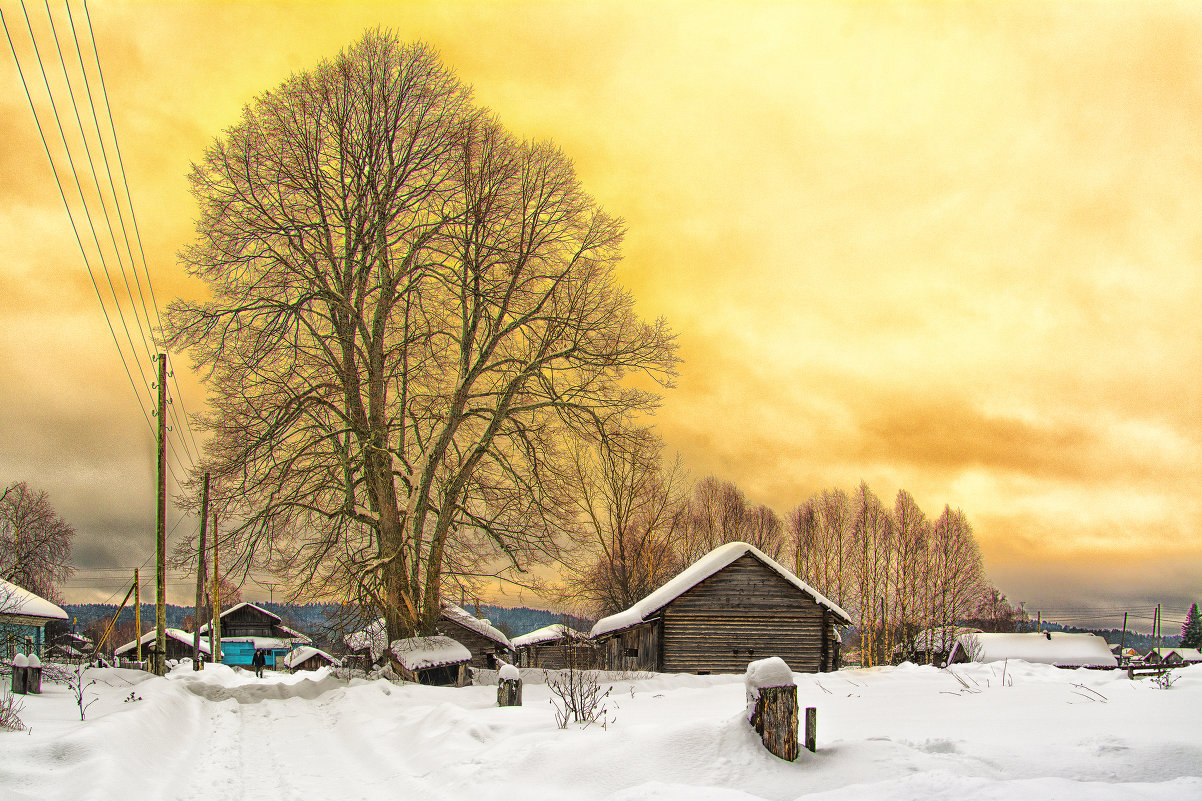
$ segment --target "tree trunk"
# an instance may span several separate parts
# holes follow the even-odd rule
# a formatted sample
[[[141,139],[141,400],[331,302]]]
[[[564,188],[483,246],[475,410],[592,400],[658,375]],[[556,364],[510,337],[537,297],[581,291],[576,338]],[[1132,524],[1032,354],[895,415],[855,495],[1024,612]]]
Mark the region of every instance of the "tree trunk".
[[[788,761],[795,761],[799,753],[798,736],[799,713],[797,698],[797,685],[760,688],[750,723],[761,736],[764,746],[773,754]]]

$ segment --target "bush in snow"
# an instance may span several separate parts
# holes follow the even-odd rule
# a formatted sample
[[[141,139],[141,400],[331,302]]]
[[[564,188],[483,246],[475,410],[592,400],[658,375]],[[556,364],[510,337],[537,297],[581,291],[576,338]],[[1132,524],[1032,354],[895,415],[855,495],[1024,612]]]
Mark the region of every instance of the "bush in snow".
[[[559,728],[566,728],[569,721],[588,725],[600,721],[603,727],[608,725],[606,700],[614,689],[612,685],[602,692],[600,671],[579,669],[573,657],[569,655],[566,669],[555,672],[544,671],[546,685],[551,692],[550,703],[554,706],[556,719]]]
[[[85,720],[86,710],[94,703],[96,699],[88,700],[85,702],[88,688],[97,682],[93,679],[85,682],[84,677],[86,666],[81,663],[76,665],[72,676],[69,685],[78,707],[81,721]]]
[[[1160,689],[1166,690],[1171,688],[1177,677],[1171,670],[1155,675],[1152,678],[1153,685]]]
[[[6,686],[0,686],[0,729],[8,731],[22,731],[26,728],[20,718],[20,714],[23,710],[23,703],[20,698],[10,693]]]

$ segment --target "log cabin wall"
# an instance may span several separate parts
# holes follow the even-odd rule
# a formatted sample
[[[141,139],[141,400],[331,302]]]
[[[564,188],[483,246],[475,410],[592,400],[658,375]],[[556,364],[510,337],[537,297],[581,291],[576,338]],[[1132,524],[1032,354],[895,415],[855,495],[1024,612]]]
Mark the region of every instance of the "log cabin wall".
[[[620,671],[641,671],[656,672],[661,671],[661,648],[663,625],[661,620],[657,619],[614,632],[602,644],[604,665],[606,669]]]
[[[669,603],[662,612],[662,672],[701,672],[720,673],[743,672],[750,661],[771,656],[780,656],[795,672],[822,672],[832,669],[834,650],[830,641],[830,615],[809,596],[751,555],[744,555]]]
[[[566,639],[561,639],[524,646],[521,650],[523,658],[522,666],[550,669],[566,669],[572,661],[572,667],[579,669],[595,669],[598,665],[598,648],[588,644]]]
[[[437,632],[455,640],[468,649],[471,654],[470,666],[478,668],[494,669],[498,666],[496,660],[496,655],[500,654],[501,658],[508,661],[507,651],[503,645],[481,634],[446,617],[442,617],[437,622],[435,627]]]
[[[273,628],[278,621],[251,606],[245,606],[221,616],[221,633],[223,638],[252,637],[274,637],[279,636]]]

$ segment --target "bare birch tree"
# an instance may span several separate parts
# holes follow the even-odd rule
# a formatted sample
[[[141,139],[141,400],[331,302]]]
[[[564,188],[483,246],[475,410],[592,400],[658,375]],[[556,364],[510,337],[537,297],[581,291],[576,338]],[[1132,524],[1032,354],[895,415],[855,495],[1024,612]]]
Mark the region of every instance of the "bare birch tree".
[[[17,482],[6,487],[0,495],[0,578],[52,601],[60,600],[56,585],[69,578],[73,572],[68,563],[72,539],[75,533],[72,526],[60,518],[51,505],[45,492],[32,489],[25,482]]]
[[[521,570],[554,552],[561,502],[553,469],[575,427],[654,406],[656,397],[621,383],[632,370],[666,383],[674,371],[674,344],[665,324],[641,322],[612,276],[624,230],[583,192],[568,160],[550,144],[517,142],[471,101],[469,92],[429,49],[374,31],[338,56],[258,97],[194,168],[190,179],[200,207],[197,242],[181,255],[190,273],[209,284],[212,301],[171,305],[168,344],[188,349],[209,384],[211,406],[200,422],[212,435],[201,469],[213,472],[214,496],[228,509],[223,554],[280,572],[309,593],[350,599],[381,610],[390,638],[432,632],[448,581]]]

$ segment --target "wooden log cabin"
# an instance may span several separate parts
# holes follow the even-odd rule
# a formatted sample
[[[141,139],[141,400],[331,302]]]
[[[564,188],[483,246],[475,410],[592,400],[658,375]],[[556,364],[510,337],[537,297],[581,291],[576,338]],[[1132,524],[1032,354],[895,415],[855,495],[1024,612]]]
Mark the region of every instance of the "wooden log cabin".
[[[268,610],[249,602],[241,602],[221,612],[221,660],[223,664],[250,667],[255,650],[266,651],[266,667],[274,669],[293,648],[299,645],[310,645],[313,641],[306,635],[284,625],[281,618]],[[203,639],[207,638],[210,624],[206,624],[199,629]]]
[[[510,664],[513,660],[513,648],[507,637],[487,620],[473,616],[461,607],[444,601],[442,614],[435,626],[437,633],[451,638],[466,647],[471,654],[470,665],[477,668],[492,669],[498,668],[502,662]]]
[[[592,669],[597,667],[598,653],[596,646],[587,636],[563,624],[553,624],[514,638],[511,642],[516,652],[517,666],[551,669],[562,669],[570,667],[581,669]]]
[[[852,623],[846,612],[758,549],[746,543],[734,542],[715,549],[631,608],[598,621],[590,633],[599,646],[604,669],[704,674],[743,672],[750,661],[772,656],[780,657],[795,672],[824,672],[839,669],[839,636],[836,627]]]

